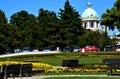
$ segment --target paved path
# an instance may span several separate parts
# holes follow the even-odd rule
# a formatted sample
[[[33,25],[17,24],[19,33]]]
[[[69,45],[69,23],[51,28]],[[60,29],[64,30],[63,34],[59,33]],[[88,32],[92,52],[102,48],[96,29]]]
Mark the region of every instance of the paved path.
[[[114,76],[102,75],[42,75],[40,76],[27,77],[22,77],[22,78],[23,79],[42,79],[50,77],[120,77],[120,76]],[[22,79],[21,78],[18,78],[18,77],[14,79]],[[14,78],[7,78],[9,79],[13,79]]]
[[[38,52],[23,52],[17,53],[5,54],[0,55],[0,58],[8,57],[17,56],[24,55],[28,55],[33,54],[31,55],[36,54],[36,55],[39,54],[44,54],[57,53],[61,53],[61,51],[40,51]]]

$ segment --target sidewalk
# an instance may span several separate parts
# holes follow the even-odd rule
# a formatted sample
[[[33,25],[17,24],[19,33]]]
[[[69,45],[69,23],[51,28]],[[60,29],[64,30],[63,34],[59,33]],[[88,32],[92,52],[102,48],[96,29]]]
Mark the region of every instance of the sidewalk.
[[[42,79],[50,77],[120,77],[120,76],[114,76],[102,75],[42,75],[40,76],[27,77],[22,77],[22,79],[38,79]],[[16,77],[15,79],[21,79],[20,77]],[[12,78],[7,78],[10,79],[14,79]]]
[[[9,57],[17,56],[26,55],[32,55],[30,54],[34,55],[33,54],[35,55],[40,54],[44,54],[57,53],[62,53],[59,51],[40,51],[38,52],[23,52],[17,53],[5,54],[0,55],[0,58]]]

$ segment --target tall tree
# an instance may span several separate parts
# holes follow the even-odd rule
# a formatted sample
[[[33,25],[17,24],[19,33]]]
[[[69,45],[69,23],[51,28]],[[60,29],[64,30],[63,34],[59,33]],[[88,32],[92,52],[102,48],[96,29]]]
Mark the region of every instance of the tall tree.
[[[114,30],[116,26],[119,31],[120,31],[120,0],[117,0],[114,4],[114,5],[111,9],[107,9],[105,13],[102,14],[101,24],[107,26],[105,27],[110,27],[108,28]]]
[[[17,29],[19,28],[14,25],[10,24],[6,27],[6,34],[5,32],[7,46],[6,49],[10,49],[12,52],[13,53],[15,48],[18,47],[20,47],[22,44],[21,39],[21,35],[19,30]]]
[[[100,33],[99,31],[93,31],[89,29],[85,29],[82,36],[79,37],[80,41],[79,40],[79,45],[82,47],[88,45],[99,45]]]
[[[62,38],[62,42],[60,43],[62,43],[62,47],[68,46],[72,46],[77,45],[79,40],[78,39],[78,38],[81,34],[82,29],[80,16],[78,12],[74,9],[75,8],[71,6],[69,2],[69,0],[66,0],[64,7],[64,9],[60,9],[59,15],[60,21],[60,25],[61,25],[60,29],[60,33]]]
[[[10,23],[18,27],[18,29],[20,32],[22,37],[21,38],[22,43],[22,47],[29,46],[30,47],[35,46],[34,43],[35,45],[34,41],[35,42],[34,40],[38,38],[35,36],[35,33],[37,33],[37,30],[35,28],[37,27],[36,23],[37,25],[37,20],[35,16],[32,14],[28,14],[28,12],[23,10],[21,11],[16,13],[11,16]]]
[[[0,11],[0,43],[1,41],[0,46],[0,54],[2,54],[3,53],[5,48],[6,48],[7,44],[6,43],[6,35],[5,37],[6,30],[5,30],[7,26],[7,19],[4,12],[1,10]]]
[[[115,18],[114,13],[115,15],[114,7],[113,9],[109,10],[111,9],[107,9],[105,14],[104,12],[102,15],[101,24],[106,26],[106,30],[107,32],[107,27],[109,27],[109,29],[114,30],[115,26],[114,22],[115,20]]]
[[[100,34],[99,43],[99,44],[102,48],[102,50],[104,46],[105,47],[107,45],[111,45],[112,42],[110,38],[107,33],[108,32],[103,32]]]
[[[114,14],[115,18],[114,23],[120,32],[120,0],[117,0],[114,4],[113,8],[116,10],[114,10],[115,16]]]
[[[39,11],[38,22],[38,24],[40,28],[40,36],[41,34],[40,38],[41,36],[40,40],[42,41],[42,47],[47,47],[45,46],[49,47],[48,46],[52,48],[56,47],[58,45],[56,44],[60,44],[59,43],[60,38],[59,40],[60,37],[58,33],[59,28],[58,27],[58,19],[55,12],[51,11],[45,10],[41,8]]]

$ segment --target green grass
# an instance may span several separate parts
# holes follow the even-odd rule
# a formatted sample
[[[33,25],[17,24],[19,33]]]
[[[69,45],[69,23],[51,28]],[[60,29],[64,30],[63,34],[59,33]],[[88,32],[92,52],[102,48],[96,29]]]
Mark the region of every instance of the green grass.
[[[107,75],[109,73],[107,72],[67,72],[63,73],[45,73],[37,74],[34,76],[47,75]],[[113,76],[99,77],[81,77],[77,76],[79,77],[54,77],[44,78],[47,79],[120,79],[119,75],[118,77]]]
[[[12,57],[0,58],[0,61],[39,61],[40,63],[44,63],[49,64],[53,66],[60,66],[62,65],[62,61],[65,60],[71,59],[75,59],[79,60],[79,64],[83,64],[98,63],[102,63],[102,60],[105,58],[119,58],[120,56],[120,52],[91,52],[87,53],[65,53],[51,54],[33,55],[28,55],[18,56]],[[35,76],[38,75],[36,76],[41,75],[106,75],[109,73],[107,72],[62,72],[64,73],[60,72],[62,73],[43,73],[35,74]],[[55,77],[53,78],[45,78],[48,79],[114,79],[112,78],[116,79],[120,79],[120,77],[61,77],[63,78],[59,77],[55,78]]]
[[[35,74],[36,76],[43,75],[87,75],[85,74],[90,75],[105,75],[109,73],[107,72],[67,72],[61,73],[63,72],[59,73],[45,73]]]
[[[66,53],[52,54],[37,55],[26,55],[13,57],[1,58],[0,57],[0,61],[7,61],[5,60],[12,61],[27,61],[25,60],[30,61],[39,61],[40,63],[44,63],[49,64],[55,66],[61,66],[63,60],[74,59],[80,60],[79,61],[79,63],[82,64],[98,63],[100,63],[102,62],[102,59],[107,58],[113,58],[120,57],[120,56],[109,56],[109,54],[119,54],[119,52],[89,52],[87,53]],[[97,56],[101,54],[102,54],[104,55],[102,56]],[[91,56],[94,55],[95,54],[95,56]],[[105,55],[108,54],[108,56]]]

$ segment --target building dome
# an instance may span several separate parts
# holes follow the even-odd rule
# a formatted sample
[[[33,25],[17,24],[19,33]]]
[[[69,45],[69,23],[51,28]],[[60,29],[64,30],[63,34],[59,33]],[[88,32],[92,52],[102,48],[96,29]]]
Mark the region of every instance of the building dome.
[[[85,10],[84,11],[82,15],[81,16],[82,19],[91,19],[89,18],[95,19],[99,19],[99,17],[97,13],[94,9],[93,10],[91,6],[93,5],[90,3],[88,3],[87,6],[88,8]]]

